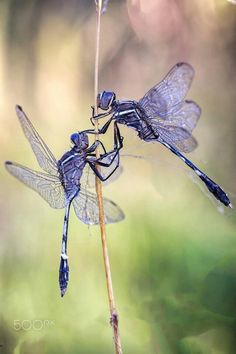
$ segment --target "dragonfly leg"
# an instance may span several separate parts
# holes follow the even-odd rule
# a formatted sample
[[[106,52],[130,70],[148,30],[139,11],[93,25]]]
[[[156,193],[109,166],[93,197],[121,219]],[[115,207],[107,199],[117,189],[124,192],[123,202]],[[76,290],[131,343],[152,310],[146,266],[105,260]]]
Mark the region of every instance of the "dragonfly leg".
[[[89,159],[89,157],[93,157],[94,158],[94,154],[91,154],[92,150],[91,148],[96,146],[93,144],[89,150],[90,156],[87,156],[87,161],[94,172],[99,179],[103,181],[107,180],[116,170],[119,166],[120,161],[119,152],[120,150],[123,146],[123,137],[121,136],[119,128],[116,122],[114,124],[114,148],[112,151],[102,154],[99,159],[93,159],[94,160]],[[96,165],[102,166],[105,167],[110,167],[117,157],[118,157],[117,162],[114,168],[109,174],[108,176],[102,176],[99,170]],[[103,148],[105,152],[105,148],[103,144],[98,140],[103,147]],[[108,160],[108,162],[104,162],[104,159]]]
[[[99,143],[102,147],[105,154],[107,153],[106,149],[104,145],[100,140],[96,140],[86,151],[87,154],[92,155],[91,153],[93,153],[99,145]]]
[[[99,134],[105,134],[108,129],[108,128],[110,125],[113,119],[113,117],[111,117],[104,125],[100,130],[99,128]]]
[[[121,148],[122,147],[115,148],[115,149],[105,154],[101,155],[102,156],[98,159],[92,161],[88,159],[87,161],[94,172],[99,179],[103,181],[107,180],[116,170],[119,166],[120,160],[119,155],[119,151]],[[99,170],[96,165],[107,167],[111,166],[114,161],[118,156],[117,162],[114,168],[109,174],[109,175],[105,177],[101,175],[101,174]],[[101,161],[105,158],[108,158],[109,160],[109,156],[110,158],[109,162],[105,162]]]
[[[101,158],[107,157],[105,156],[105,154],[109,154],[110,155],[119,150],[123,147],[123,137],[121,136],[119,128],[117,123],[115,121],[114,126],[114,149],[108,153],[107,153],[106,149],[104,145],[100,140],[96,140],[86,151],[88,155],[93,156],[95,155],[93,154],[92,154],[96,149],[99,144],[102,146],[104,153]],[[84,132],[88,133],[88,130],[86,130],[82,132]],[[91,133],[93,134],[94,131],[92,129]],[[107,127],[108,128],[109,124]],[[109,123],[110,125],[110,122]]]
[[[95,115],[95,107],[93,106],[91,106],[92,112],[92,117],[90,117],[90,121],[93,126],[95,125],[93,120]]]
[[[101,157],[100,158],[93,161],[91,162],[94,164],[96,164],[100,166],[106,167],[110,167],[112,163],[113,163],[117,156],[119,161],[119,149],[116,149],[106,154],[101,155]],[[101,161],[105,158],[111,159],[108,161],[110,162],[105,162]]]
[[[93,119],[97,120],[105,117],[109,115],[113,112],[113,109],[110,109],[109,111],[102,113],[101,113],[97,115],[95,115],[95,109],[92,105],[91,109],[92,107],[92,115],[91,119]]]
[[[116,121],[114,124],[114,149],[116,149],[116,148],[120,150],[123,146],[123,142],[124,138],[121,135],[120,130]]]
[[[118,156],[118,162],[119,160],[119,151],[122,149],[123,145],[123,138],[120,134],[120,132],[118,127],[115,123],[114,128],[114,149],[111,151],[107,153],[101,155],[100,158],[92,161],[87,161],[94,164],[97,164],[104,167],[109,167],[113,163],[117,156]],[[103,162],[104,158],[106,158],[110,159],[109,162]]]
[[[95,107],[93,106],[91,106],[92,110],[92,118],[91,116],[90,120],[93,126],[95,125],[94,122],[94,120],[97,120],[105,117],[109,115],[113,112],[113,109],[110,110],[104,113],[102,113],[95,115]]]
[[[93,163],[89,162],[89,164],[92,169],[97,177],[102,181],[106,181],[116,170],[119,166],[119,161],[118,161],[115,167],[108,176],[105,177],[101,175],[100,171],[97,168]],[[101,165],[104,166],[104,165],[105,164]]]
[[[103,143],[99,140],[97,141],[99,141],[101,146],[102,146],[104,153],[104,154],[108,154],[107,153],[106,149]]]
[[[111,117],[104,125],[102,128],[98,130],[98,131],[97,133],[94,129],[90,129],[82,131],[83,133],[96,135],[97,134],[105,134],[107,130],[110,125],[113,118]]]

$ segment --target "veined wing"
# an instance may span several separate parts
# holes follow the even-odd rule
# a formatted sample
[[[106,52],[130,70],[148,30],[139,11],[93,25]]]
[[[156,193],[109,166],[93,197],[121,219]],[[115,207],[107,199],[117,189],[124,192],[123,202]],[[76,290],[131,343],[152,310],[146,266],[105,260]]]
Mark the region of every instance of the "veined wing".
[[[192,136],[188,137],[190,138],[180,141],[176,141],[174,144],[174,145],[180,152],[189,153],[196,149],[196,148],[198,145],[197,140]]]
[[[95,175],[93,171],[89,165],[88,164],[84,167],[83,172],[80,181],[81,186],[83,186],[85,188],[94,188],[95,186]]]
[[[186,95],[190,87],[194,74],[194,70],[190,64],[184,63],[177,63],[169,72],[163,80],[148,91],[145,95],[139,102],[139,103],[144,109],[148,117],[159,117],[165,119],[171,109],[175,106],[181,103]]]
[[[77,197],[73,199],[73,204],[75,212],[78,218],[84,223],[90,225],[94,225],[99,223],[99,212],[96,195],[82,188],[79,193]],[[103,198],[105,217],[105,222],[106,224],[119,222],[125,218],[124,214],[120,208],[112,201],[108,199],[104,198]]]
[[[196,126],[199,118],[201,114],[201,109],[195,102],[186,100],[184,101],[183,101],[178,105],[169,110],[168,114],[166,116],[164,121],[163,119],[156,117],[154,118],[150,117],[150,121],[152,126],[156,126],[157,124],[162,126],[166,126],[168,127],[169,125],[179,127],[184,129],[191,133]]]
[[[95,186],[95,175],[93,171],[89,165],[87,164],[84,169],[83,172],[80,182],[82,187],[87,188],[94,188]],[[99,166],[102,176],[105,177],[109,175],[114,169],[118,162],[118,154],[114,159],[113,163],[108,167]],[[101,182],[104,184],[102,185],[107,185],[112,182],[119,178],[123,171],[123,168],[120,164],[119,166],[111,176],[105,182]],[[103,158],[102,155],[99,161],[105,163],[109,163],[112,158],[112,155]]]
[[[57,161],[48,147],[39,135],[26,115],[21,107],[17,105],[16,108],[16,112],[18,117],[24,133],[31,146],[37,160],[41,168],[45,171],[51,174],[56,175],[58,174],[57,165]]]
[[[65,204],[65,196],[63,187],[58,177],[39,172],[34,171],[26,167],[19,164],[8,161],[4,163],[9,173],[10,173],[19,180],[32,189],[37,192],[40,196],[44,198],[47,203],[53,208],[64,208]]]
[[[180,151],[187,153],[192,151],[197,147],[197,143],[196,139],[192,136],[190,132],[183,128],[178,127],[169,125],[164,127],[156,125],[155,129],[158,134],[159,134],[159,139],[157,139],[161,142],[163,141],[171,145]]]

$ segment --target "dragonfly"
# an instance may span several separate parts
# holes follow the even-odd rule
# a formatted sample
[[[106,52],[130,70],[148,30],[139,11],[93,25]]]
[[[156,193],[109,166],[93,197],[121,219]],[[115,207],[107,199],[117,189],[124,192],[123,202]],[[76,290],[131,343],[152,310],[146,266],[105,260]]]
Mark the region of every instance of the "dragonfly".
[[[192,136],[192,132],[196,125],[201,114],[201,109],[198,104],[191,100],[186,100],[185,97],[191,85],[194,75],[194,70],[192,66],[184,62],[180,62],[175,65],[160,82],[150,89],[139,101],[131,100],[116,100],[116,96],[114,92],[110,91],[104,91],[98,94],[97,99],[97,106],[105,112],[95,116],[93,106],[93,116],[90,121],[93,123],[93,119],[100,119],[110,115],[109,120],[99,129],[99,134],[105,134],[112,121],[113,122],[115,131],[119,133],[118,124],[122,124],[135,130],[138,134],[139,138],[147,142],[159,142],[182,160],[186,165],[190,167],[203,182],[215,198],[225,205],[232,208],[232,205],[228,196],[221,187],[183,155],[182,152],[187,153],[193,151],[197,146],[197,140]]]
[[[68,151],[57,161],[48,147],[38,133],[20,106],[16,106],[16,112],[25,136],[30,144],[39,165],[44,172],[38,172],[14,162],[6,161],[5,166],[8,172],[29,187],[38,193],[51,207],[56,209],[65,208],[59,272],[59,284],[62,298],[67,289],[69,278],[69,267],[67,251],[67,240],[70,208],[72,203],[76,216],[84,223],[90,225],[94,225],[99,223],[99,212],[96,195],[86,189],[93,186],[95,179],[95,175],[102,181],[108,180],[113,175],[117,173],[119,166],[119,151],[122,146],[122,137],[116,142],[116,146],[112,151],[107,152],[102,142],[97,140],[89,147],[89,142],[88,135],[85,131],[73,133],[70,138],[73,147]],[[105,223],[114,223],[124,219],[124,215],[121,209],[111,200],[104,198]],[[104,152],[100,155],[100,158],[96,158],[95,150],[100,145]]]

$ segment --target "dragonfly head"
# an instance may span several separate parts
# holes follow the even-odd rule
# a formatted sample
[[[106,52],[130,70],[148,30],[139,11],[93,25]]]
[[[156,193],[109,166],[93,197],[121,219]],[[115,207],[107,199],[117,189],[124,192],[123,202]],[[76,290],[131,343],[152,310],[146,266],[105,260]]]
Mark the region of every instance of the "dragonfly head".
[[[107,110],[111,107],[116,98],[116,96],[114,92],[104,91],[100,93],[99,93],[97,97],[97,104],[98,108],[99,108],[106,111]]]
[[[74,148],[76,148],[78,150],[82,150],[86,149],[89,145],[89,142],[87,134],[83,132],[76,132],[78,133],[73,133],[70,138],[72,143],[74,144]]]

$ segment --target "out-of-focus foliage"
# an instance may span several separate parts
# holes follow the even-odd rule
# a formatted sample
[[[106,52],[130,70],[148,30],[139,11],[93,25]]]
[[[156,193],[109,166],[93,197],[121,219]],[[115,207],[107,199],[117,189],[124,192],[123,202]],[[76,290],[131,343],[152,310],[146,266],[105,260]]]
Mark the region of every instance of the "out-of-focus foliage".
[[[3,161],[9,159],[37,168],[35,160],[21,130],[14,111],[15,103],[21,104],[44,139],[58,158],[70,147],[69,136],[73,131],[89,128],[93,95],[93,80],[95,21],[95,6],[93,1],[75,1],[9,0],[0,2],[0,57],[1,181],[1,217],[0,353],[15,354],[112,353],[112,344],[99,232],[96,227],[89,230],[72,215],[69,232],[69,251],[71,275],[67,295],[61,300],[57,283],[63,212],[51,209],[35,194],[8,175],[3,166]],[[122,127],[127,150],[153,156],[151,162],[123,157],[124,173],[118,180],[104,190],[104,194],[118,203],[126,213],[126,221],[107,227],[115,293],[120,317],[121,337],[125,353],[146,354],[231,354],[235,353],[236,285],[236,233],[234,212],[222,215],[201,190],[188,177],[188,173],[182,162],[159,146],[141,144],[134,133]],[[132,0],[125,2],[110,0],[108,8],[102,19],[100,74],[100,89],[115,90],[117,96],[138,99],[167,73],[171,66],[180,60],[190,62],[197,72],[188,98],[193,99],[202,107],[202,116],[194,134],[199,142],[199,148],[189,157],[234,197],[235,189],[236,77],[235,44],[236,7],[225,0],[176,1],[172,0]],[[103,140],[110,145],[112,131]]]

